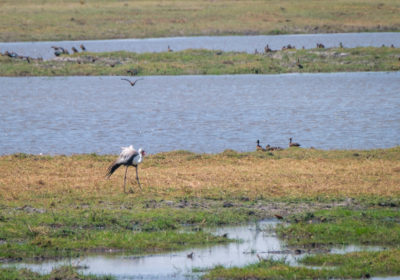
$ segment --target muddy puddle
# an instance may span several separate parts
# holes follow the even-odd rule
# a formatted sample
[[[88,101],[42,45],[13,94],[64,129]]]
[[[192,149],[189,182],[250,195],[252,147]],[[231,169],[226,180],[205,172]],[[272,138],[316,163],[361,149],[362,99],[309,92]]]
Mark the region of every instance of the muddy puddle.
[[[242,266],[259,261],[257,257],[278,259],[285,258],[291,265],[298,265],[297,260],[308,254],[301,251],[287,248],[282,240],[277,238],[272,229],[276,226],[278,220],[266,220],[246,225],[221,227],[206,230],[216,235],[226,235],[230,238],[241,241],[204,248],[192,248],[182,251],[151,255],[95,255],[54,261],[54,260],[37,263],[26,263],[8,264],[20,268],[27,268],[38,273],[48,273],[53,269],[63,265],[71,265],[79,268],[79,272],[84,274],[111,275],[118,279],[197,279],[205,269],[220,265],[227,267],[234,266]],[[342,253],[366,250],[381,250],[382,248],[374,246],[369,247],[352,245],[332,249],[330,253]],[[373,278],[377,279],[399,279],[397,278]]]

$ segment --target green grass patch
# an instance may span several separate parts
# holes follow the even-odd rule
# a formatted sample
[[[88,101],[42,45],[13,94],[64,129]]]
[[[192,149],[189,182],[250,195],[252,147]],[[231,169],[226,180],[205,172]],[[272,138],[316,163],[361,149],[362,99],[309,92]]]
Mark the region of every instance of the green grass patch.
[[[116,210],[95,206],[91,209],[57,209],[51,206],[45,210],[31,207],[18,208],[6,207],[0,211],[0,235],[2,239],[0,246],[0,259],[66,256],[77,255],[83,252],[96,250],[105,251],[109,249],[134,253],[147,253],[164,251],[188,247],[209,245],[229,241],[225,238],[211,235],[200,230],[205,226],[243,222],[250,218],[247,210],[234,209],[230,210],[196,210],[174,209],[142,209],[138,207],[134,209]],[[185,225],[197,225],[197,230],[192,232],[188,229],[183,231]],[[144,202],[143,208],[149,207],[152,202]],[[88,208],[87,204],[83,204],[83,208]]]
[[[292,216],[287,219],[292,224],[286,225],[279,225],[277,228],[278,235],[286,240],[290,246],[302,246],[309,247],[356,244],[365,245],[388,245],[397,246],[400,242],[400,212],[397,207],[392,209],[388,208],[379,208],[359,210],[353,210],[342,208],[331,210],[322,210],[311,213],[306,213]]]
[[[295,267],[291,266],[283,260],[274,261],[269,259],[241,268],[236,267],[232,268],[217,267],[213,269],[202,278],[207,279],[329,279],[336,278],[340,279],[355,278],[368,278],[376,276],[391,276],[400,274],[400,250],[391,250],[379,252],[367,252],[351,253],[343,255],[319,255],[307,257],[301,260],[302,264],[317,266],[322,266],[321,269],[313,269],[305,267]],[[328,268],[323,267],[328,266]]]
[[[38,273],[33,272],[27,269],[17,269],[12,267],[8,268],[2,268],[0,265],[0,280],[8,280],[12,279],[16,280],[18,279],[41,280],[51,280],[60,279],[89,280],[111,280],[116,278],[109,276],[85,275],[78,273],[74,267],[66,266],[61,267],[53,270],[48,274],[43,275]]]
[[[352,49],[332,48],[333,49],[280,50],[270,53],[253,54],[234,52],[226,52],[207,50],[186,50],[177,52],[149,53],[142,54],[127,52],[95,53],[83,53],[62,56],[49,61],[33,60],[29,63],[25,60],[0,56],[0,76],[63,76],[86,75],[117,75],[124,76],[134,74],[139,76],[158,75],[209,75],[232,74],[267,74],[290,73],[343,72],[366,71],[400,71],[400,65],[398,59],[400,55],[400,48],[382,47],[378,48],[372,47],[360,47]],[[296,64],[299,58],[302,68]]]

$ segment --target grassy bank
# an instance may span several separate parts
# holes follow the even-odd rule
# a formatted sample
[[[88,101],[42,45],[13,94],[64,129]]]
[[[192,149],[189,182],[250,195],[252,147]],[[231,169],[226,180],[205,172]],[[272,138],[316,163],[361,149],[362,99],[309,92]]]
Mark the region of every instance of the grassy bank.
[[[265,53],[253,54],[204,50],[189,50],[177,52],[151,53],[140,54],[125,52],[99,53],[82,53],[71,55],[66,55],[47,61],[18,59],[0,55],[0,76],[58,76],[81,75],[189,75],[220,74],[268,74],[302,72],[341,72],[364,71],[400,71],[400,48],[382,47],[376,48],[370,47],[350,49],[344,48],[300,50],[282,50]]]
[[[319,1],[306,0],[301,2],[293,0],[281,1],[253,0],[255,1],[240,0],[232,2],[227,0],[217,1],[174,0],[166,1],[134,1],[56,0],[52,1],[26,0],[16,1],[6,0],[0,2],[0,41],[72,40],[93,39],[132,38],[201,35],[260,34],[309,33],[345,32],[386,31],[398,31],[400,27],[400,6],[398,1],[392,0],[372,1],[348,0],[331,1],[327,0]]]
[[[384,207],[389,206],[397,210],[400,203],[400,147],[389,149],[362,151],[326,151],[292,148],[270,154],[265,152],[241,153],[230,151],[214,155],[179,151],[148,156],[140,167],[140,174],[143,187],[142,192],[137,188],[132,171],[128,172],[130,193],[125,195],[122,190],[124,170],[119,170],[108,181],[104,177],[106,168],[115,157],[109,155],[39,156],[19,154],[0,157],[0,237],[0,258],[4,260],[38,257],[70,256],[94,252],[118,252],[147,253],[227,242],[227,237],[213,236],[198,230],[205,226],[232,224],[269,217],[278,214],[288,217],[292,214],[340,205],[352,208]],[[180,231],[184,225],[193,225],[196,231]]]

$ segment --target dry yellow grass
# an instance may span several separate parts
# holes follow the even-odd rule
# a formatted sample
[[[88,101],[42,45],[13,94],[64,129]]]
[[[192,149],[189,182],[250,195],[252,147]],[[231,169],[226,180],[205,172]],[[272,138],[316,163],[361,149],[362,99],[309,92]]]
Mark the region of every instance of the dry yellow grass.
[[[289,158],[273,159],[273,157],[260,157],[256,153],[243,156],[230,156],[226,154],[212,155],[197,155],[185,153],[174,152],[170,153],[154,155],[145,159],[145,163],[138,168],[144,191],[138,191],[133,168],[128,171],[128,184],[136,190],[133,194],[124,195],[122,190],[124,168],[120,168],[108,181],[104,176],[108,165],[115,156],[58,156],[51,158],[36,156],[20,158],[13,155],[0,157],[0,200],[19,203],[36,203],[48,205],[51,201],[74,199],[96,199],[117,200],[136,197],[150,198],[155,197],[172,198],[193,197],[217,199],[247,197],[251,199],[258,198],[300,198],[320,196],[325,197],[400,196],[400,161],[380,158],[331,158],[313,157],[301,159]]]
[[[0,2],[0,41],[87,39],[153,37],[200,35],[253,34],[342,32],[375,31],[398,31],[400,27],[400,3],[395,0],[383,0],[379,1],[371,0],[339,0],[335,1],[325,0],[305,0],[301,1],[291,0],[282,1],[274,0],[239,0],[235,1],[225,0],[212,1],[184,0],[151,1],[145,0],[134,1],[62,0],[43,1],[35,0],[21,0],[17,1],[5,0]]]

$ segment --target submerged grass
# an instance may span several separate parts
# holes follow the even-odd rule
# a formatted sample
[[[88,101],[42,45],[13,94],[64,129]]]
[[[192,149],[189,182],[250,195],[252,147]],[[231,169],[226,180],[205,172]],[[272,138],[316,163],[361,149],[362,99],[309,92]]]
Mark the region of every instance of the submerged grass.
[[[330,279],[335,278],[339,279],[358,278],[368,278],[376,276],[388,276],[400,274],[400,250],[390,250],[379,252],[364,252],[350,253],[343,255],[319,255],[306,257],[300,261],[306,265],[322,266],[320,270],[306,267],[294,267],[282,260],[278,261],[269,259],[241,268],[236,267],[232,268],[216,267],[206,274],[203,278],[206,279]]]
[[[277,232],[279,236],[284,238],[289,246],[303,246],[310,248],[330,247],[340,245],[358,244],[363,245],[382,245],[392,248],[376,252],[356,252],[344,254],[333,254],[319,253],[302,257],[299,262],[314,268],[290,266],[286,261],[268,259],[262,260],[258,263],[239,268],[231,268],[217,267],[209,271],[204,278],[209,279],[296,279],[369,278],[375,276],[400,275],[400,252],[399,248],[400,240],[400,212],[398,208],[380,208],[374,207],[357,210],[340,207],[335,209],[317,211],[313,213],[301,213],[287,218],[290,224],[277,225]],[[316,270],[315,266],[321,266]]]
[[[341,208],[333,210],[322,210],[311,213],[305,213],[288,218],[292,223],[288,225],[281,225],[277,227],[277,232],[279,236],[287,240],[288,245],[294,246],[317,247],[321,246],[344,245],[354,244],[365,245],[387,245],[396,246],[400,244],[400,212],[397,206],[392,209],[388,208],[375,208],[359,210],[353,210]]]
[[[0,41],[75,40],[94,39],[132,38],[200,35],[263,34],[354,32],[377,31],[398,31],[400,27],[400,6],[397,0],[364,1],[360,0],[340,0],[336,1],[322,0],[318,1],[306,0],[301,1],[291,0],[282,1],[274,0],[267,1],[263,0],[238,0],[233,2],[228,0],[212,1],[181,0],[155,1],[141,0],[137,1],[59,0],[48,1],[34,0],[3,0],[0,4]]]
[[[304,72],[341,72],[364,71],[400,71],[400,48],[382,47],[359,47],[350,49],[342,48],[320,49],[279,50],[275,52],[254,54],[205,50],[188,50],[176,52],[152,53],[145,53],[141,54],[128,52],[92,53],[85,52],[68,56],[62,56],[49,61],[17,59],[0,55],[0,76],[61,76],[84,75],[136,75],[174,75],[237,74],[266,74]],[[299,58],[301,69],[297,63]]]

